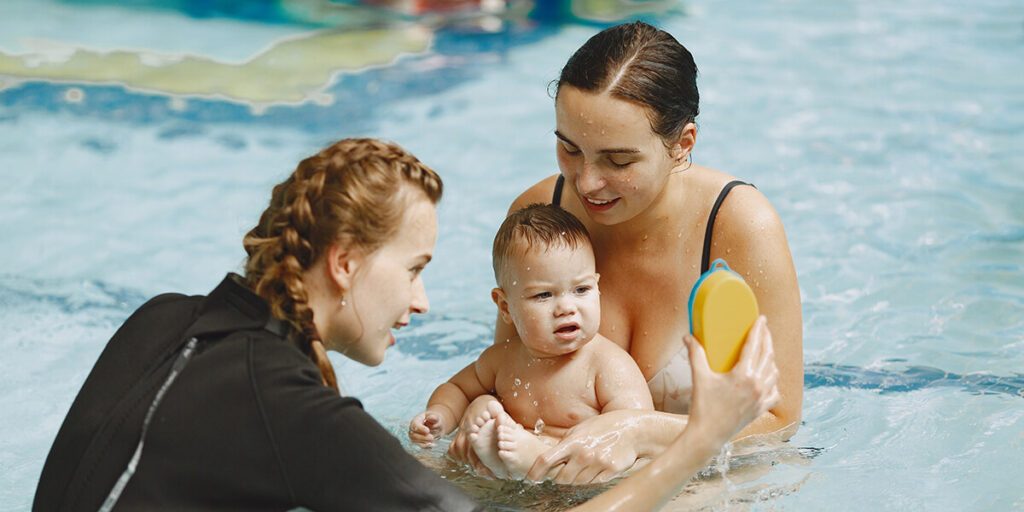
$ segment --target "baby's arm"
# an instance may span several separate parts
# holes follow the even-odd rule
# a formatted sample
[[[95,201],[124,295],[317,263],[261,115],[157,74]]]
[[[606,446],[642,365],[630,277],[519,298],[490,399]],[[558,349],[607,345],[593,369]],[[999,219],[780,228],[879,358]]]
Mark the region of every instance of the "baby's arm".
[[[469,404],[477,397],[490,393],[494,386],[494,367],[492,361],[495,355],[494,347],[488,347],[477,360],[466,367],[436,389],[428,401],[427,409],[411,421],[409,431],[410,440],[422,447],[430,447],[437,439],[446,435],[455,429]]]
[[[653,410],[654,408],[650,391],[642,373],[636,363],[628,353],[609,341],[597,354],[597,360],[600,371],[596,372],[595,383],[595,389],[598,403],[602,413],[617,410],[629,409],[636,410]]]

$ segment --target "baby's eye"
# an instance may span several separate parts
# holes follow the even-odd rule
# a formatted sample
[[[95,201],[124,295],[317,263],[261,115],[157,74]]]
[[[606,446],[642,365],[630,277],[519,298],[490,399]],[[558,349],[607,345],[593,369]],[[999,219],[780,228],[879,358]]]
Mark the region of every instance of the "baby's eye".
[[[541,292],[536,294],[531,298],[538,299],[546,299],[552,297],[552,294],[549,292]]]
[[[580,286],[575,289],[575,293],[582,295],[587,293],[593,288],[590,286]]]

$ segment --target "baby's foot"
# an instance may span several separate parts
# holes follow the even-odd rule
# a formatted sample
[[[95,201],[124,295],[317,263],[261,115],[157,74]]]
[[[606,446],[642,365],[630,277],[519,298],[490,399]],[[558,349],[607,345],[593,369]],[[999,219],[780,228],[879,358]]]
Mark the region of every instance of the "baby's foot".
[[[508,478],[519,480],[523,479],[535,461],[537,457],[544,453],[549,447],[540,437],[526,430],[507,414],[503,412],[496,421],[498,455],[507,470]]]
[[[504,464],[498,454],[496,431],[496,421],[487,412],[475,418],[469,429],[469,440],[473,450],[481,462],[493,473],[496,478],[508,478],[507,471]]]

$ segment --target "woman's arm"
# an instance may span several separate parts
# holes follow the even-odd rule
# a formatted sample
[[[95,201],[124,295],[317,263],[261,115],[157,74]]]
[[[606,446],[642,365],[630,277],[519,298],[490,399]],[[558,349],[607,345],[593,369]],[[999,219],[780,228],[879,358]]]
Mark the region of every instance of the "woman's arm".
[[[693,421],[693,414],[697,414],[695,406],[691,406],[691,417],[659,412],[629,411],[615,411],[589,419],[573,427],[558,445],[538,458],[526,477],[537,481],[551,474],[556,482],[562,484],[582,484],[607,481],[618,476],[633,465],[638,458],[653,458],[663,453]],[[708,380],[712,377],[745,383],[768,373],[766,369],[759,370],[755,377],[750,376],[751,368],[763,368],[765,357],[770,358],[773,378],[769,384],[775,389],[779,376],[774,363],[772,336],[765,319],[762,315],[748,334],[739,362],[730,373],[717,373],[703,379]],[[723,391],[725,398],[720,398],[720,403],[749,400],[737,383],[737,391]],[[728,411],[721,420],[725,424],[737,413]],[[699,352],[703,367],[708,364],[702,347]],[[697,395],[697,376],[694,375],[694,400]],[[734,434],[751,420],[746,420],[734,430]],[[720,421],[714,418],[704,418],[705,422]]]
[[[780,399],[776,384],[779,375],[773,361],[771,339],[763,317],[754,326],[758,332],[746,346],[736,367],[729,373],[716,373],[709,368],[703,349],[691,336],[687,336],[686,341],[692,367],[694,392],[689,423],[675,441],[656,459],[630,476],[608,491],[572,510],[578,512],[601,511],[637,511],[657,509],[677,494],[696,472],[700,470],[741,427],[764,413]]]
[[[722,205],[713,236],[717,243],[710,258],[725,257],[732,269],[740,273],[752,288],[758,301],[760,313],[767,317],[772,337],[776,363],[780,373],[779,388],[781,399],[775,407],[743,429],[737,437],[777,432],[788,438],[796,432],[801,416],[803,385],[802,317],[800,294],[795,270],[782,222],[774,209],[762,193],[751,187],[736,187]]]

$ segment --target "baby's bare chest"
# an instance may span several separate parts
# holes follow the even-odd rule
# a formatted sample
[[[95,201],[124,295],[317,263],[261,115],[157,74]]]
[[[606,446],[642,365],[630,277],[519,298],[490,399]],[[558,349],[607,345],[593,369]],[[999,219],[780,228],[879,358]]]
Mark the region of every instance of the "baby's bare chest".
[[[545,425],[567,428],[600,413],[592,372],[585,364],[558,365],[541,359],[521,365],[511,364],[498,370],[495,385],[497,394],[507,412],[518,422],[527,428],[534,428],[540,420]]]

